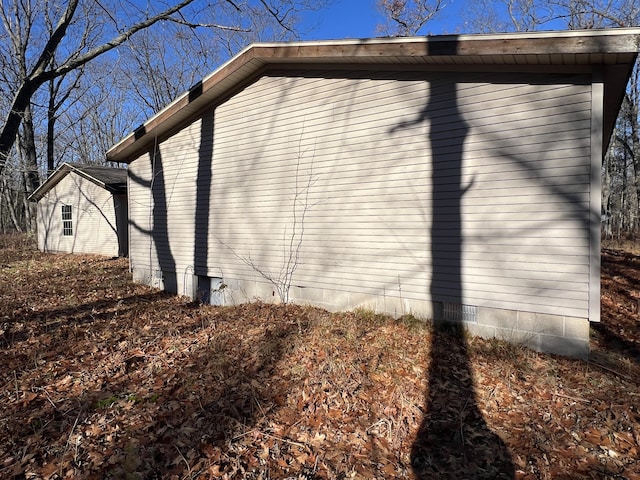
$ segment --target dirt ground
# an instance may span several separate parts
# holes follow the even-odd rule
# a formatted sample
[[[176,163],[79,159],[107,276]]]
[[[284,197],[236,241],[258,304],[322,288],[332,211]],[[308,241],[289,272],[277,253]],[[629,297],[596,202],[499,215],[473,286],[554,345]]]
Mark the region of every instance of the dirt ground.
[[[592,357],[586,361],[546,355],[499,341],[471,338],[454,327],[439,328],[411,317],[394,319],[363,311],[334,314],[308,307],[257,303],[235,307],[202,306],[131,282],[126,260],[83,255],[45,255],[21,237],[0,237],[0,479],[369,479],[373,478],[454,479],[583,479],[640,480],[640,321],[638,315],[640,292],[640,257],[613,249],[602,251],[602,322],[593,326]]]

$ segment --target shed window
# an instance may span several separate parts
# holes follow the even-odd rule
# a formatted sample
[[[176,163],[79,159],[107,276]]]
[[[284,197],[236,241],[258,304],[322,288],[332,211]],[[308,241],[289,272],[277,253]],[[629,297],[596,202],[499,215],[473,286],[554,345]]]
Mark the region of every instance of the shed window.
[[[73,234],[72,205],[62,205],[62,212],[63,234],[65,236],[72,236]]]

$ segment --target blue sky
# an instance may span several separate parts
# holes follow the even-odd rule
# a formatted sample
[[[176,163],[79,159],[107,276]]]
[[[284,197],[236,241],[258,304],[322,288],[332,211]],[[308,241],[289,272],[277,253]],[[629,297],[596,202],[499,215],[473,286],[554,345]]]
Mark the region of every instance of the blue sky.
[[[308,19],[308,28],[313,29],[307,34],[303,34],[303,40],[354,38],[364,38],[376,36],[376,26],[384,20],[376,8],[376,0],[335,0],[330,7],[318,11],[313,17]]]
[[[305,30],[314,28],[307,33],[302,33],[302,40],[308,40],[356,38],[364,38],[380,36],[376,26],[385,21],[376,8],[376,0],[334,0],[331,6],[318,12],[314,16],[307,19]],[[424,33],[437,34],[455,33],[462,22],[459,13],[461,1],[450,0],[437,19],[429,23],[428,28]]]

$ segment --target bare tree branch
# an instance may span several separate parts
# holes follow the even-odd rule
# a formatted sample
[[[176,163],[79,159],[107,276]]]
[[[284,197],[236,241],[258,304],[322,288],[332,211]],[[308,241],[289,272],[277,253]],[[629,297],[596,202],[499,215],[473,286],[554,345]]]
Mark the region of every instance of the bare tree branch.
[[[46,69],[72,21],[78,5],[78,0],[70,0],[65,10],[27,77],[23,79],[16,92],[0,132],[0,173],[3,171],[10,151],[14,145],[23,114],[35,92],[47,81],[65,74],[79,67],[126,42],[133,34],[169,17],[193,2],[195,0],[184,0],[170,8],[145,20],[136,23],[115,38],[82,54],[77,51],[72,54],[58,66],[48,71]]]
[[[50,72],[44,74],[46,80],[61,75],[81,66],[101,55],[123,44],[135,33],[149,27],[162,20],[169,20],[172,15],[195,1],[193,0],[185,0],[172,7],[143,21],[137,23],[133,25],[124,32],[104,44],[90,50],[84,54],[70,57],[58,67]]]
[[[172,17],[167,19],[167,20],[180,25],[186,26],[193,29],[200,28],[210,28],[222,30],[241,32],[249,32],[252,30],[247,29],[237,26],[229,26],[220,24],[204,23],[195,23],[189,22],[183,19],[175,18]]]
[[[406,36],[417,35],[421,29],[439,13],[445,6],[444,0],[378,0],[378,7],[387,20],[387,24],[379,27],[383,31],[394,36]]]
[[[266,0],[259,0],[265,8],[276,20],[282,28],[292,33],[294,33],[292,29],[289,25],[285,23],[286,18],[288,17],[292,10],[292,8],[287,9],[283,15],[278,11],[268,4]]]
[[[40,56],[34,65],[29,76],[29,81],[37,84],[39,75],[42,75],[46,68],[50,63],[53,56],[60,43],[64,37],[69,26],[73,18],[77,8],[79,0],[70,0],[64,13],[59,20],[49,39],[42,50]]]

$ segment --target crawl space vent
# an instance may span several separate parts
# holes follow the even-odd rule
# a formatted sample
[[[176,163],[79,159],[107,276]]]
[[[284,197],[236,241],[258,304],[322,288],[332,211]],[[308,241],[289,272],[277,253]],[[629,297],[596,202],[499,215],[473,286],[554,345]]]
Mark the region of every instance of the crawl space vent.
[[[477,323],[477,307],[473,305],[468,305],[448,303],[443,303],[443,310],[444,320],[448,321]]]

